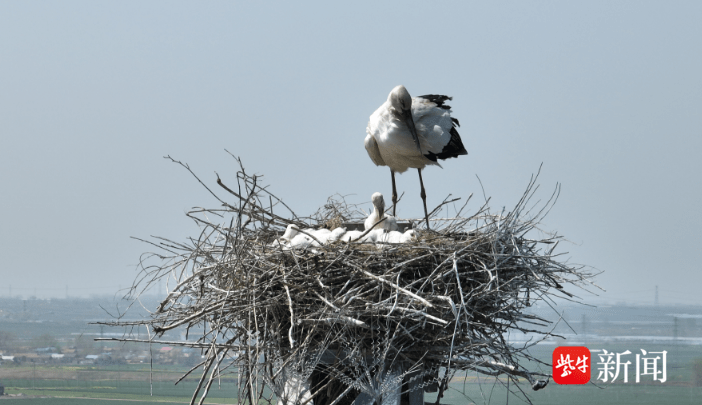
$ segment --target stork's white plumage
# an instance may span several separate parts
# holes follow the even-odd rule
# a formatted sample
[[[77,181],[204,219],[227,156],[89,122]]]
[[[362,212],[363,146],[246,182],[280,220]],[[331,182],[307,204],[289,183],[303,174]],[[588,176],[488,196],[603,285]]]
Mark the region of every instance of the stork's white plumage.
[[[427,95],[412,98],[404,86],[400,85],[392,90],[387,99],[370,117],[365,140],[365,147],[372,161],[379,166],[388,166],[391,172],[393,191],[393,215],[395,215],[397,196],[394,173],[402,173],[411,168],[418,169],[426,222],[429,229],[429,223],[426,205],[426,195],[422,179],[421,170],[428,165],[439,165],[437,159],[445,159],[467,154],[456,128],[460,123],[450,115],[450,106],[443,104],[452,97],[440,95]]]
[[[339,240],[346,242],[356,241],[364,232],[351,230],[353,231],[348,231],[343,234],[340,238]]]
[[[396,231],[390,231],[388,232],[375,230],[376,236],[375,243],[387,243],[392,244],[407,243],[411,242],[416,239],[416,235],[414,230],[408,230],[403,233]]]
[[[371,228],[376,229],[382,229],[388,231],[396,231],[399,229],[395,217],[391,216],[385,214],[385,205],[383,195],[377,192],[372,195],[372,202],[374,207],[373,211],[365,221],[364,224],[365,231]],[[383,218],[382,222],[374,226],[374,225]]]
[[[332,243],[340,239],[340,237],[344,235],[346,232],[346,228],[342,228],[341,227],[334,229],[329,236],[327,240],[327,243]]]
[[[289,241],[293,239],[298,233],[299,232],[299,228],[295,225],[293,224],[289,224],[291,225],[288,225],[285,232],[280,238]]]

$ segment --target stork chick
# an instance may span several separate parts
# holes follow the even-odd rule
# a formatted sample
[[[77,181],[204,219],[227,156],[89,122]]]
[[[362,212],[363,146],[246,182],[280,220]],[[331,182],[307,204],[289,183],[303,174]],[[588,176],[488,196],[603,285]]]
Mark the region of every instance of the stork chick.
[[[399,231],[395,217],[385,214],[385,205],[383,195],[379,192],[377,192],[372,195],[372,202],[374,207],[373,211],[367,219],[365,220],[364,225],[365,230],[372,229],[382,229],[386,231]],[[374,226],[380,219],[384,219],[382,222]]]

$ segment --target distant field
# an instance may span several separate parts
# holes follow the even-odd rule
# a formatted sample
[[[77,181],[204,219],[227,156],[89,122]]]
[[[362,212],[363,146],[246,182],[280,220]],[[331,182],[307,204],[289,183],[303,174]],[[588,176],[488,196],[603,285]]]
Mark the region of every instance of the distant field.
[[[175,386],[172,382],[153,381],[153,397],[150,396],[150,384],[148,379],[141,381],[114,381],[108,380],[87,382],[83,381],[56,381],[46,380],[33,382],[24,380],[3,380],[7,387],[6,392],[10,394],[22,393],[28,396],[38,396],[84,398],[99,398],[108,400],[127,400],[147,402],[155,402],[168,401],[180,403],[185,403],[189,402],[196,387],[196,381],[185,381]],[[235,383],[231,381],[224,381],[221,390],[214,384],[208,396],[208,403],[225,404],[235,403],[236,394]]]
[[[544,389],[536,392],[530,390],[526,384],[523,388],[527,393],[534,404],[555,405],[590,405],[594,404],[641,405],[663,404],[668,405],[699,405],[702,400],[702,387],[681,387],[660,385],[656,386],[644,386],[632,384],[614,385],[601,389],[589,384],[585,386],[561,386],[552,383]],[[506,389],[501,386],[493,388],[491,384],[482,386],[482,394],[479,386],[475,384],[468,384],[464,387],[460,384],[453,384],[452,388],[441,401],[442,404],[513,404],[525,404],[515,395],[511,395],[507,402]],[[436,399],[436,395],[426,394],[425,401],[433,403]]]
[[[153,405],[155,401],[117,400],[110,400],[91,398],[57,398],[23,398],[19,399],[7,398],[0,399],[0,403],[4,405],[18,404],[19,405],[90,405],[115,405],[123,402],[126,405]],[[158,404],[168,405],[171,404],[186,404],[189,402],[158,402]]]
[[[698,387],[654,386],[616,385],[601,389],[591,385],[585,386],[560,386],[553,384],[538,392],[528,392],[533,404],[556,405],[570,404],[574,405],[607,404],[634,405],[638,404],[645,405],[663,404],[668,405],[698,405],[702,396],[702,388]],[[109,399],[94,399],[104,397],[105,393],[93,392],[83,392],[69,398],[40,398],[2,399],[0,404],[45,405],[91,404],[106,405],[114,405],[121,402],[131,405],[154,404],[187,404],[190,398],[156,396],[152,398],[135,396],[118,392],[112,393]],[[493,388],[492,384],[483,385],[481,394],[481,387],[476,384],[467,384],[453,383],[451,389],[442,400],[442,404],[488,404],[525,403],[512,394],[507,402],[506,390],[499,386]],[[44,395],[59,396],[66,395],[66,392],[47,390],[21,390],[31,395]],[[235,400],[231,399],[208,397],[207,404],[235,404]],[[425,400],[432,403],[437,399],[435,395],[427,394]]]
[[[123,402],[134,405],[160,403],[165,404],[188,403],[196,387],[196,378],[188,378],[176,386],[173,382],[186,370],[178,366],[154,366],[153,397],[149,397],[149,367],[142,364],[129,365],[91,366],[22,366],[0,367],[0,383],[7,387],[6,391],[13,394],[21,392],[29,396],[48,396],[57,398],[34,398],[0,399],[0,405],[16,403],[25,405],[112,404]],[[633,365],[629,371],[630,382],[611,385],[602,384],[605,388],[599,388],[592,384],[581,386],[560,386],[552,382],[543,390],[533,392],[527,383],[520,386],[535,404],[558,405],[569,404],[644,404],[662,404],[669,405],[702,403],[702,387],[693,387],[692,360],[702,357],[702,346],[688,346],[662,347],[647,343],[630,343],[604,344],[587,342],[586,346],[592,349],[606,349],[613,352],[621,352],[628,350],[635,353],[642,349],[653,351],[667,350],[667,382],[663,384],[642,378],[642,383],[635,384]],[[441,404],[488,404],[525,403],[512,394],[507,398],[507,388],[493,380],[482,379],[479,385],[475,375],[468,374],[467,380],[462,374],[455,378]],[[213,386],[207,402],[211,404],[236,404],[236,375],[221,380],[221,387]],[[539,345],[530,350],[532,354],[543,361],[550,362],[550,356],[555,346]],[[542,372],[551,373],[549,368],[533,364],[527,367],[536,370],[539,366]],[[433,403],[436,399],[435,394],[426,394],[425,401]],[[514,392],[519,392],[512,383],[509,388]],[[597,370],[593,369],[593,383],[597,376]],[[593,363],[599,361],[595,355]]]

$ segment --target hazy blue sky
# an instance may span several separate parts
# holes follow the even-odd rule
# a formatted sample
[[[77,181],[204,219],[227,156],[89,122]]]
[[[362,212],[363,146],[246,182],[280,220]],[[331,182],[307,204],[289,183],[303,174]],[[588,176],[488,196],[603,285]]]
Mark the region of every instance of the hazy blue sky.
[[[180,240],[198,230],[183,214],[192,206],[216,206],[216,202],[181,168],[161,158],[167,154],[186,162],[209,184],[214,184],[216,170],[224,179],[233,178],[236,166],[224,148],[241,157],[248,171],[264,174],[266,183],[300,214],[310,214],[334,193],[350,194],[353,202],[366,202],[376,190],[390,196],[389,170],[373,166],[363,147],[367,119],[396,84],[404,84],[413,95],[433,93],[453,95],[452,107],[469,156],[444,162],[444,169],[428,168],[424,178],[431,207],[448,195],[481,195],[478,174],[495,209],[513,206],[542,161],[541,194],[546,199],[557,182],[563,183],[560,199],[543,226],[566,236],[574,243],[565,247],[572,262],[588,264],[605,272],[597,280],[608,292],[590,301],[653,303],[656,284],[662,303],[702,304],[700,264],[702,109],[702,2],[373,2],[262,3],[258,2],[0,2],[0,295],[29,295],[63,297],[68,284],[70,296],[111,293],[132,283],[139,254],[150,249],[129,236],[160,235]],[[400,217],[422,216],[416,172],[398,176],[398,188],[407,194],[400,205]]]

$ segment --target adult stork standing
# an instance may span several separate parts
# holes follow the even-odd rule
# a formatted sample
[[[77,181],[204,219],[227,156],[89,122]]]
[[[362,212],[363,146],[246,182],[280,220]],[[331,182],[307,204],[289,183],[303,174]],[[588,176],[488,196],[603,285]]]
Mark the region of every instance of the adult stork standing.
[[[468,154],[456,129],[459,124],[458,120],[450,116],[451,110],[445,102],[453,98],[443,95],[426,95],[412,98],[404,85],[398,85],[391,91],[386,101],[370,116],[365,141],[365,147],[371,160],[378,166],[388,166],[391,172],[392,186],[393,215],[395,215],[397,200],[395,173],[403,173],[410,167],[418,170],[426,222],[429,229],[429,222],[426,201],[426,196],[421,171],[428,165],[442,166],[436,161]]]

